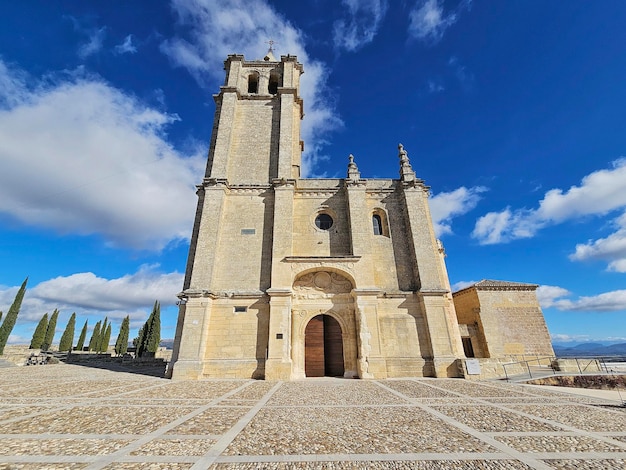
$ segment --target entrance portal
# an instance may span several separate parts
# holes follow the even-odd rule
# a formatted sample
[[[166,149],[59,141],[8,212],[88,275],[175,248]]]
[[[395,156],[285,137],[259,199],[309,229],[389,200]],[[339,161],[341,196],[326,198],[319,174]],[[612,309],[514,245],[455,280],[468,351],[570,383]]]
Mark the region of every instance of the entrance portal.
[[[305,332],[305,373],[307,377],[317,377],[330,376],[335,377],[344,375],[343,341],[341,327],[337,320],[329,315],[317,315],[307,324]]]

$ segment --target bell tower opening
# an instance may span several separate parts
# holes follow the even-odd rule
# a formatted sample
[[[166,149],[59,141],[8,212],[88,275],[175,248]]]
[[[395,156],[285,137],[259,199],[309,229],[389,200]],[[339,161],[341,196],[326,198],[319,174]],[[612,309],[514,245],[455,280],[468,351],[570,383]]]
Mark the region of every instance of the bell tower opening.
[[[343,377],[344,371],[343,338],[341,327],[337,320],[329,315],[317,315],[308,322],[305,332],[305,373],[307,377],[321,377],[325,376],[336,377]]]

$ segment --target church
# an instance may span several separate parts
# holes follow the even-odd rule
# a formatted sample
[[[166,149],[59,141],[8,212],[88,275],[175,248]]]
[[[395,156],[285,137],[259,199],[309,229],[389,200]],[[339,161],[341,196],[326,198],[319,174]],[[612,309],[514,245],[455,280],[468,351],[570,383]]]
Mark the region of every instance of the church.
[[[428,202],[429,189],[412,168],[407,150],[397,145],[399,179],[363,178],[352,154],[346,158],[346,178],[302,178],[300,124],[305,114],[299,88],[303,67],[294,56],[286,55],[277,60],[271,49],[263,60],[246,61],[243,55],[229,55],[224,64],[226,81],[214,97],[216,108],[205,176],[197,187],[198,202],[180,304],[173,354],[167,375],[174,379],[228,378],[254,378],[270,380],[291,380],[323,376],[354,378],[428,377],[469,377],[490,369],[515,357],[527,355],[553,355],[549,334],[532,284],[485,280],[452,295],[442,245],[434,233]]]

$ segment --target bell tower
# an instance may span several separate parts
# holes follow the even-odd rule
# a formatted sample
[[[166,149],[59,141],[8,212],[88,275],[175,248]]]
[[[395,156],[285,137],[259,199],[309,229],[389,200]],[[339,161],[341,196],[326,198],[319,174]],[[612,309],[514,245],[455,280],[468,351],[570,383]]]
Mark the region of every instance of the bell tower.
[[[206,178],[226,181],[231,185],[254,184],[267,184],[276,178],[294,179],[300,176],[302,144],[300,140],[300,122],[303,116],[303,104],[299,94],[299,83],[303,68],[295,56],[282,56],[280,61],[275,60],[271,49],[262,61],[245,61],[243,55],[229,55],[224,66],[226,73],[225,83],[214,97],[216,105],[213,133],[209,153]]]
[[[168,373],[174,378],[199,378],[207,374],[211,376],[264,376],[269,324],[269,301],[265,293],[271,286],[274,245],[281,236],[275,233],[275,218],[282,215],[281,203],[277,202],[276,187],[291,186],[300,176],[302,145],[300,138],[300,123],[303,116],[303,103],[298,91],[303,68],[295,56],[288,55],[276,60],[271,48],[262,60],[246,61],[243,55],[229,55],[224,63],[225,81],[218,94],[214,95],[216,107],[205,175],[197,190],[198,202],[180,305],[171,369]],[[291,213],[283,214],[291,221]]]

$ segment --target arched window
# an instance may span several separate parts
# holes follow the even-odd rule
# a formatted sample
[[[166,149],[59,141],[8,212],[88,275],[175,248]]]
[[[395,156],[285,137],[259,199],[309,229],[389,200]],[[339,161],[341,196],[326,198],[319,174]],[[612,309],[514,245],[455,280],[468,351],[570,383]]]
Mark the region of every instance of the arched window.
[[[277,90],[280,85],[279,82],[279,74],[273,71],[270,75],[268,86],[268,92],[271,94],[277,94]]]
[[[258,93],[259,81],[259,75],[257,72],[253,72],[249,74],[248,79],[248,93],[250,93],[254,94]]]
[[[374,235],[383,235],[383,225],[382,220],[380,215],[376,214],[375,213],[372,217],[373,229]]]

